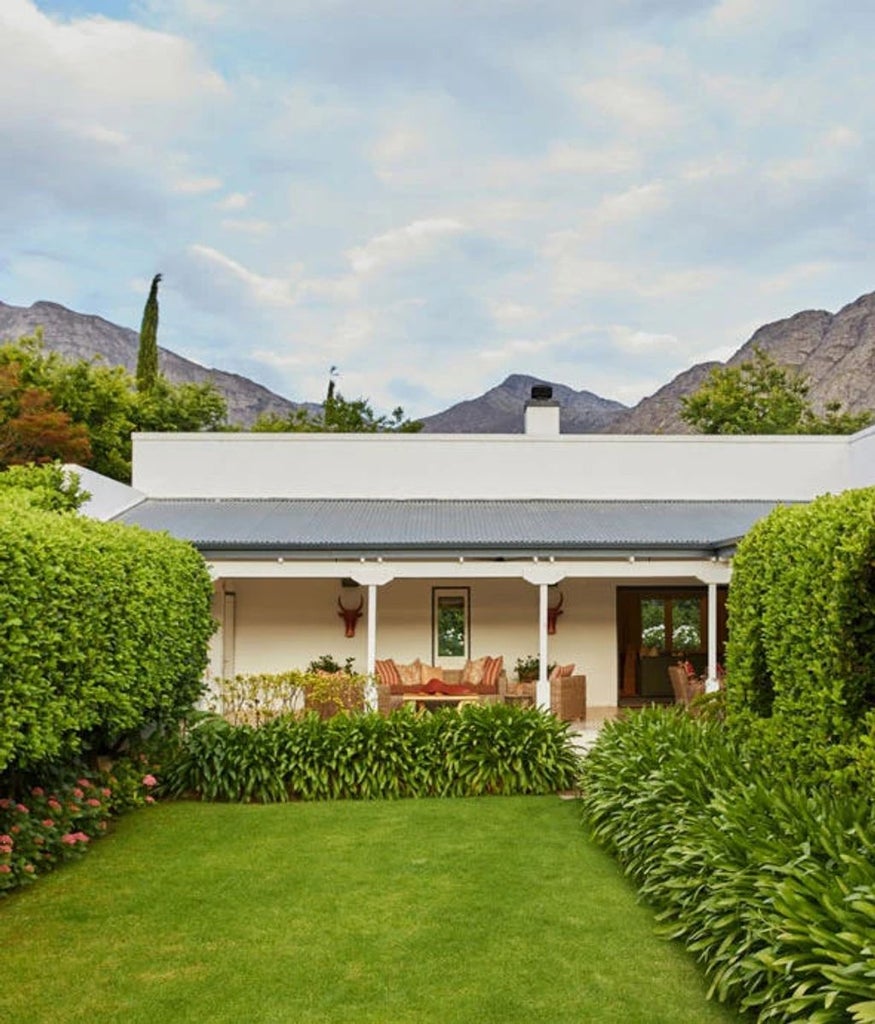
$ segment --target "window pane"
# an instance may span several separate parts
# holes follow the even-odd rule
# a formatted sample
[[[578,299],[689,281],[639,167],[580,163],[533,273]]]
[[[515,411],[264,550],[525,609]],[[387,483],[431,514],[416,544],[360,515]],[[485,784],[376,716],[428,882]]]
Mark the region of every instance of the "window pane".
[[[641,603],[641,620],[642,626],[640,647],[647,649],[657,648],[661,650],[665,648],[665,605],[662,598],[642,598]]]
[[[460,657],[465,655],[466,648],[465,637],[466,618],[464,597],[459,596],[439,596],[437,602],[437,652],[439,657]]]
[[[702,646],[701,631],[701,604],[699,598],[672,599],[672,648],[676,651],[700,650]]]

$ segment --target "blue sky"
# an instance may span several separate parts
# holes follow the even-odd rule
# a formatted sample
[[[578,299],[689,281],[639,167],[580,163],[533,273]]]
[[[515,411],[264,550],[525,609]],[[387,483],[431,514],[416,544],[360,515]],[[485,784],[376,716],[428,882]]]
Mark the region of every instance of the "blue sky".
[[[426,415],[495,385],[511,372],[529,373],[632,404],[696,361],[728,357],[759,325],[810,307],[834,310],[874,287],[875,70],[869,50],[875,31],[875,5],[852,0],[440,0],[1,0],[0,25],[0,300],[20,306],[47,298],[137,329],[152,274],[163,272],[159,342],[202,363],[245,374],[296,400],[319,400],[333,364],[346,397],[368,396],[380,412],[400,404],[411,415]]]

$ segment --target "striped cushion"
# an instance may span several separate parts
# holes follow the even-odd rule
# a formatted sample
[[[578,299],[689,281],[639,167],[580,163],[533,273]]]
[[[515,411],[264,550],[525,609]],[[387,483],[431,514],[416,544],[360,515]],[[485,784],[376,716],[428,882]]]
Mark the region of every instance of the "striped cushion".
[[[575,665],[572,663],[564,666],[556,665],[550,675],[550,681],[555,681],[562,678],[567,678],[573,675]]]
[[[482,678],[477,688],[479,693],[488,694],[494,694],[498,692],[498,679],[503,666],[503,655],[496,658],[487,657]]]
[[[402,693],[401,689],[402,683],[395,663],[392,659],[378,660],[375,661],[375,668],[380,683],[389,687],[390,693]]]

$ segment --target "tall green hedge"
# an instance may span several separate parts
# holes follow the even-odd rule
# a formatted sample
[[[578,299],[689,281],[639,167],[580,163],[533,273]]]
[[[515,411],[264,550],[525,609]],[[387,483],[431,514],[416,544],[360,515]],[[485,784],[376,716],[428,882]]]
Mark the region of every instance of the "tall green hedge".
[[[727,680],[729,709],[749,709],[758,714],[791,717],[833,736],[841,736],[875,701],[875,487],[821,497],[808,505],[779,508],[757,525],[739,545],[729,597],[730,635],[727,652]]]
[[[113,742],[148,723],[177,717],[192,705],[200,692],[213,622],[211,614],[211,583],[202,558],[191,546],[160,534],[5,503],[0,505],[0,771],[27,767]]]

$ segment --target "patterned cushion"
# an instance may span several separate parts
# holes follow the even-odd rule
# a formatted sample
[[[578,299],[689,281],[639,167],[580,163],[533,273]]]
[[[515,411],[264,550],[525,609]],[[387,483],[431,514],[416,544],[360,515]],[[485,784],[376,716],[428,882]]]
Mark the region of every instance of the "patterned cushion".
[[[503,666],[503,655],[496,658],[487,657],[483,676],[478,687],[478,692],[485,694],[494,694],[498,692],[498,679]]]
[[[443,667],[438,666],[434,666],[423,663],[420,666],[420,680],[422,684],[426,684],[433,680],[444,681]]]
[[[485,656],[474,661],[468,660],[463,670],[461,682],[469,686],[478,687],[482,681],[486,667],[487,657]]]
[[[420,659],[416,658],[411,664],[396,664],[401,684],[408,687],[420,688],[422,681]]]
[[[564,666],[556,665],[550,675],[550,681],[554,681],[563,678],[567,678],[573,675],[575,665],[572,663]]]

